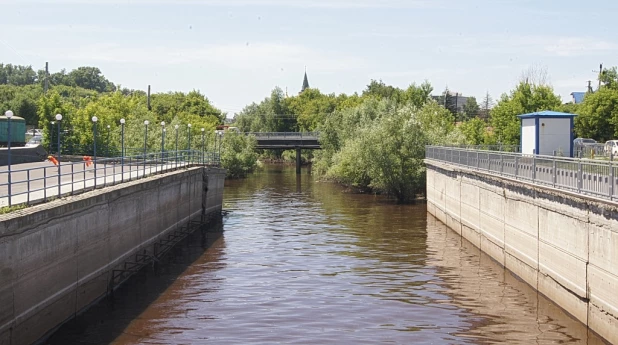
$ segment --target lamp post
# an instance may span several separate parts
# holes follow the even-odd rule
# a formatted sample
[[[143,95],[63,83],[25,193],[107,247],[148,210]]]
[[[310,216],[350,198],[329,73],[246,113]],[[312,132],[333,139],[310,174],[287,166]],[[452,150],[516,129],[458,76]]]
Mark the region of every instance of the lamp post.
[[[60,158],[61,154],[60,139],[60,131],[62,116],[61,114],[56,114],[55,117],[57,121],[58,125],[57,126],[57,150],[58,172],[58,197],[60,197],[61,193],[61,162]]]
[[[218,152],[219,156],[219,160],[221,159],[220,156],[221,152],[221,148],[222,142],[223,132],[219,132],[218,134],[219,138],[219,148]]]
[[[202,142],[202,156],[202,166],[204,163],[204,159],[205,151],[204,153],[205,137],[205,128],[201,128]]]
[[[124,182],[124,159],[125,155],[124,140],[124,133],[125,119],[121,117],[120,121],[121,127],[121,182]]]
[[[124,144],[124,133],[125,119],[123,118],[120,119],[121,129],[121,163],[123,166],[124,162],[125,151]]]
[[[7,154],[8,176],[8,203],[9,207],[12,206],[11,199],[12,194],[11,191],[11,145],[10,147],[11,141],[11,125],[10,121],[14,114],[11,110],[6,110],[5,115],[7,119],[7,148],[8,152]]]
[[[192,125],[190,123],[187,125],[188,129],[188,150],[187,154],[189,155],[190,159],[192,158],[191,149],[191,129]]]
[[[164,154],[165,138],[165,131],[166,133],[165,123],[163,120],[161,123],[162,130],[161,135],[161,160],[163,165],[164,158]]]
[[[178,165],[178,131],[179,125],[175,125],[175,138],[175,148],[176,154],[175,152],[176,169]]]
[[[94,115],[91,120],[92,120],[93,124],[93,138],[94,136],[93,145],[93,153],[94,161],[93,159],[94,167],[94,187],[96,190],[97,174],[97,158],[96,154],[97,130],[97,124],[98,118]]]
[[[146,172],[146,162],[147,146],[147,142],[148,128],[149,122],[150,121],[146,120],[144,122],[145,127],[144,146],[144,156],[143,177],[147,176],[146,175],[145,170]]]
[[[49,146],[49,151],[52,152],[53,152],[53,137],[54,131],[53,131],[55,123],[55,121],[51,121],[50,133]]]
[[[110,142],[110,130],[111,126],[109,125],[107,125],[107,141],[106,146],[107,156],[110,157],[110,146],[109,148]]]

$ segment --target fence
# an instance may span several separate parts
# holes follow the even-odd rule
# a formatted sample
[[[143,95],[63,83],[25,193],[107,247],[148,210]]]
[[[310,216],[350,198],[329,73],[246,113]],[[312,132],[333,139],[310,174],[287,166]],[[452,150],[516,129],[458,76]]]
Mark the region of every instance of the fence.
[[[117,184],[196,165],[211,166],[220,166],[220,158],[218,153],[195,150],[145,152],[141,149],[126,149],[125,152],[135,152],[135,154],[115,157],[97,157],[74,155],[61,155],[58,160],[56,156],[44,163],[32,163],[9,167],[4,167],[0,172],[0,206],[27,205],[44,202],[66,195],[73,195],[103,187]],[[37,167],[19,168],[25,166],[31,166],[38,165]]]
[[[542,186],[550,186],[556,188],[611,200],[618,198],[617,184],[618,164],[612,161],[533,155],[524,155],[520,153],[474,150],[452,147],[426,146],[426,158],[486,172],[499,176],[504,176],[533,183]]]

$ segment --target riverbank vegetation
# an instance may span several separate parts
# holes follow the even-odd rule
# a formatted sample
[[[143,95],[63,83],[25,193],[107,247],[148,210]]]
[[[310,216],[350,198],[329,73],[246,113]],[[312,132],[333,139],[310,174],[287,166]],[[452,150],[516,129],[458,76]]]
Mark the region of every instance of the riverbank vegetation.
[[[119,154],[121,145],[121,130],[120,119],[125,118],[125,145],[128,155],[136,151],[143,152],[145,137],[147,150],[157,152],[161,150],[163,127],[160,123],[165,122],[166,133],[164,143],[166,150],[204,149],[212,152],[220,150],[214,132],[217,125],[223,124],[226,114],[212,105],[207,97],[198,91],[158,93],[151,94],[149,106],[146,92],[124,88],[111,82],[95,67],[80,67],[70,72],[62,71],[48,75],[43,70],[35,71],[29,66],[18,66],[0,63],[0,114],[10,109],[18,116],[23,117],[29,126],[44,130],[43,145],[49,149],[56,145],[57,124],[53,124],[56,114],[60,113],[63,117],[61,122],[63,151],[78,153],[91,153],[94,143],[93,116],[97,116],[97,150],[100,155]],[[254,141],[243,137],[230,136],[226,134],[220,146],[223,167],[227,169],[230,177],[241,177],[255,168]],[[147,138],[144,121],[149,121]],[[48,91],[44,92],[46,79],[48,84]]]
[[[430,96],[434,88],[427,82],[402,89],[374,80],[359,94],[346,95],[324,94],[316,89],[306,89],[298,95],[288,97],[277,87],[262,102],[249,105],[235,117],[236,125],[246,132],[303,131],[319,131],[322,148],[309,157],[313,163],[313,172],[322,178],[357,187],[362,190],[390,194],[405,203],[424,193],[425,177],[423,162],[425,144],[461,145],[520,145],[520,121],[516,115],[546,110],[568,112],[580,115],[575,118],[575,136],[588,137],[601,141],[618,137],[618,74],[615,67],[600,74],[599,90],[588,90],[582,104],[565,103],[546,81],[546,72],[533,69],[524,72],[520,82],[510,91],[501,95],[496,103],[488,93],[480,103],[473,97],[467,97],[467,103],[457,106],[458,96],[447,89],[438,96]],[[265,151],[261,156],[270,158],[293,158],[293,152],[279,152]]]

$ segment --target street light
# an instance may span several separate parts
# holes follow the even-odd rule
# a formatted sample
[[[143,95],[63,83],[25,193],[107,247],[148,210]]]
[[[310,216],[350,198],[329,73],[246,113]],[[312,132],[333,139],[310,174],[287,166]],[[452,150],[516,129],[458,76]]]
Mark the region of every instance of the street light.
[[[55,121],[51,121],[50,135],[49,144],[49,151],[52,152],[53,150],[53,130],[55,123]]]
[[[162,130],[161,137],[161,159],[163,165],[164,155],[165,137],[166,128],[165,127],[165,123],[163,120],[161,123]]]
[[[204,163],[204,158],[205,152],[204,154],[205,137],[205,128],[201,128],[202,138],[202,166]]]
[[[223,132],[220,131],[218,134],[219,138],[219,153],[218,151],[219,155],[219,160],[221,159],[220,156],[221,152],[221,148],[222,142]]]
[[[177,124],[174,126],[175,130],[175,147],[176,155],[175,153],[176,169],[178,165],[178,131],[179,125]]]
[[[6,110],[5,115],[7,119],[7,135],[8,133],[7,142],[7,146],[8,154],[7,152],[8,158],[7,156],[8,174],[8,203],[9,207],[12,205],[11,200],[11,194],[12,196],[11,189],[11,145],[10,147],[11,141],[11,128],[10,121],[14,114],[11,110]]]
[[[93,159],[94,167],[94,187],[96,190],[97,176],[97,158],[96,154],[97,130],[97,124],[98,118],[94,115],[91,119],[93,123],[93,139],[94,137],[93,144],[93,151],[94,161]]]
[[[126,119],[122,118],[120,119],[121,129],[121,177],[121,182],[123,182],[124,178],[124,159],[125,155],[124,140],[124,132],[125,120]]]
[[[188,126],[188,156],[189,154],[192,159],[192,156],[190,151],[191,147],[191,129],[192,125],[190,123],[186,126]]]
[[[149,121],[147,120],[144,121],[145,128],[144,147],[144,164],[143,177],[147,176],[146,175],[145,171],[146,165],[147,144],[147,140],[148,130]]]
[[[57,129],[57,150],[58,172],[58,197],[60,197],[61,193],[61,163],[60,158],[61,154],[60,139],[60,131],[62,116],[61,114],[56,114],[55,117],[57,121],[58,124]]]
[[[109,125],[107,125],[107,141],[106,146],[107,156],[110,157],[110,146],[109,148],[110,142],[110,130],[111,126]]]

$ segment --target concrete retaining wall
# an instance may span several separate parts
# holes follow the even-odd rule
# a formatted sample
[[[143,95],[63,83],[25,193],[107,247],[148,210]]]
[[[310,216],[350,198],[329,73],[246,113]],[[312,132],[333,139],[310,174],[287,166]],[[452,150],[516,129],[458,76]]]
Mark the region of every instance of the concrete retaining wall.
[[[198,219],[204,213],[220,212],[222,206],[223,186],[225,171],[221,169],[192,168],[127,183],[32,207],[9,214],[0,216],[0,344],[30,344],[98,299],[106,294],[111,275],[111,270],[117,268],[138,251],[152,254],[154,242],[194,218]]]
[[[427,159],[427,189],[428,211],[476,246],[600,335],[611,342],[618,344],[618,203],[600,200],[554,189],[535,186],[519,181],[495,177],[484,173]]]

